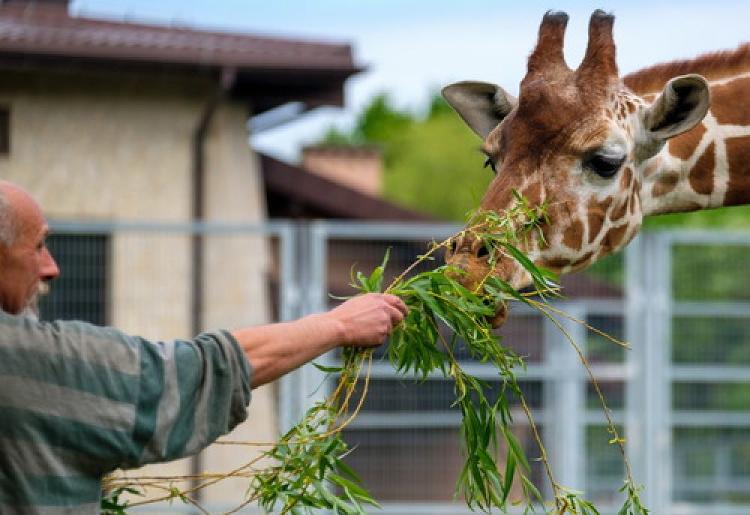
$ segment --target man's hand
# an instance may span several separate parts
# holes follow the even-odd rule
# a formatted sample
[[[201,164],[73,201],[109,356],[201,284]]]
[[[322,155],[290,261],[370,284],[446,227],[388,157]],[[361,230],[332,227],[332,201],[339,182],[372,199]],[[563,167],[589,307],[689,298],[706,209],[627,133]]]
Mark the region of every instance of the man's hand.
[[[397,296],[372,293],[350,299],[329,312],[311,315],[294,321],[243,328],[232,332],[253,367],[252,386],[256,387],[271,381],[330,350],[343,345],[354,345],[364,347],[373,347],[381,344],[396,325],[402,321],[409,309]]]
[[[326,314],[339,324],[340,344],[367,347],[380,345],[391,332],[404,318],[408,312],[408,308],[401,299],[393,295],[373,293],[351,298]]]

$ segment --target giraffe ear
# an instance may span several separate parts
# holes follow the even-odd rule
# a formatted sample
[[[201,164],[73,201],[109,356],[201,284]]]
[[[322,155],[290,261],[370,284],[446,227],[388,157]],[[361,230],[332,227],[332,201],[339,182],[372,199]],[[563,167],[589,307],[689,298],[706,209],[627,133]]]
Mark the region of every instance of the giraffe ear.
[[[446,86],[442,91],[442,95],[447,101],[474,132],[484,139],[510,112],[517,103],[516,99],[497,85],[481,82],[463,81]]]
[[[645,126],[657,140],[665,140],[678,135],[691,129],[703,119],[709,109],[710,101],[709,85],[701,75],[692,74],[677,77],[672,79],[667,83],[662,92],[646,112],[644,120]]]

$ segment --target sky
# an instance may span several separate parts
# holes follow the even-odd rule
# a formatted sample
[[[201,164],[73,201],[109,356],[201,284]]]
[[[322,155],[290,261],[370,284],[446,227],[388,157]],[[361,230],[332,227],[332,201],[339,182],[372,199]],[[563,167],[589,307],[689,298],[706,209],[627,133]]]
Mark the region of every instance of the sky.
[[[515,95],[525,71],[526,59],[534,45],[540,20],[547,9],[562,10],[570,15],[564,52],[569,66],[576,67],[585,52],[588,17],[597,7],[616,14],[615,34],[620,72],[624,74],[658,62],[689,58],[704,52],[734,48],[739,44],[750,40],[750,3],[745,0],[616,1],[464,0],[140,0],[72,0],[71,11],[76,14],[126,21],[150,22],[201,29],[234,31],[351,44],[356,64],[368,69],[347,82],[345,108],[319,108],[277,128],[254,135],[251,140],[253,147],[289,161],[297,160],[301,146],[317,141],[330,126],[349,129],[362,108],[377,93],[387,93],[396,107],[419,113],[426,107],[428,99],[443,86],[461,80],[479,80],[496,83]]]

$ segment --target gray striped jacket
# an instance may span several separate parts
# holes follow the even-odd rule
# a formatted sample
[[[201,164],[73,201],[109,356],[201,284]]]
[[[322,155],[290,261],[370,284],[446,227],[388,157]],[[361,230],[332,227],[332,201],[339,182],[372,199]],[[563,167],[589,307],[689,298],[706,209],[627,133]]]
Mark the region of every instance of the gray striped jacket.
[[[245,419],[250,397],[250,367],[234,338],[227,332],[204,333],[190,341],[152,342],[109,328],[103,328],[80,322],[39,322],[0,311],[0,514],[98,514],[101,477],[117,468],[132,468],[148,463],[172,460],[195,453]]]

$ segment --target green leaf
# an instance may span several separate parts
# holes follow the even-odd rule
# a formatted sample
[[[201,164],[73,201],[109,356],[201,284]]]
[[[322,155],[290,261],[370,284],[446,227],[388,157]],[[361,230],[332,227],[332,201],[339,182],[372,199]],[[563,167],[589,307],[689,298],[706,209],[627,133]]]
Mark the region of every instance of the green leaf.
[[[509,447],[509,451],[514,455],[518,462],[526,471],[530,471],[530,466],[520,444],[508,426],[501,426],[501,428]]]
[[[344,371],[344,368],[340,366],[325,366],[315,362],[310,363],[317,369],[325,373],[340,373]]]
[[[510,494],[515,474],[516,466],[517,461],[513,453],[507,453],[503,487],[502,488],[503,500],[506,500]]]

